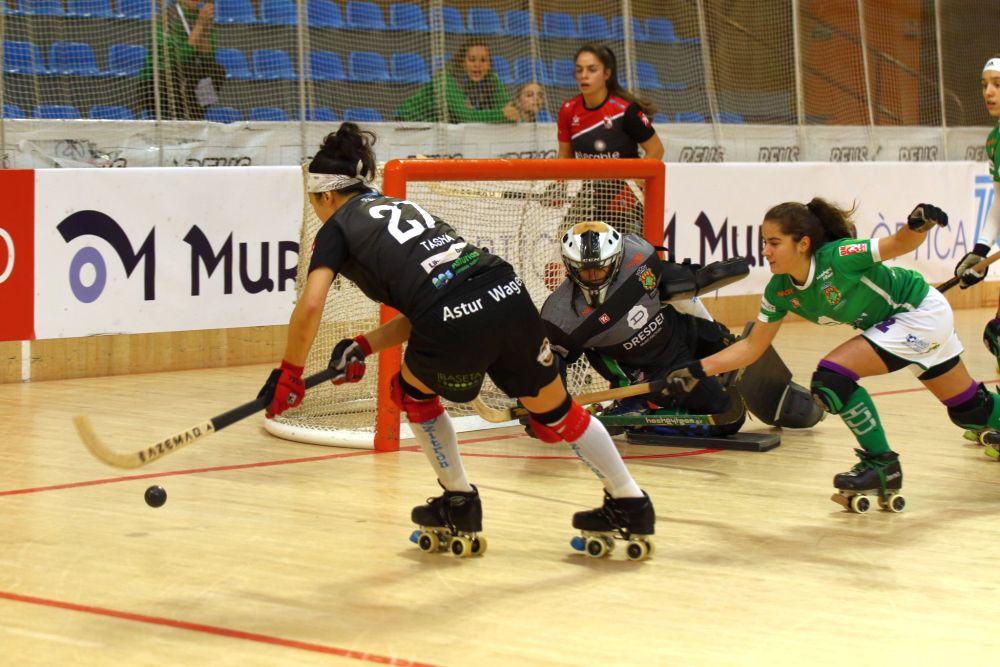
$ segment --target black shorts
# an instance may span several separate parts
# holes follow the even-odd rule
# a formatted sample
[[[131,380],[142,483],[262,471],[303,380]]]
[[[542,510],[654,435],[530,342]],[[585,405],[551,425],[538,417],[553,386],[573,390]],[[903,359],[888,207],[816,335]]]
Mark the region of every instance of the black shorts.
[[[406,365],[413,374],[436,393],[453,402],[468,402],[477,396],[487,374],[503,392],[512,397],[533,396],[558,376],[558,368],[544,332],[542,320],[523,283],[510,267],[501,267],[470,278],[458,293],[436,303],[430,310],[412,321],[412,330],[404,359]]]

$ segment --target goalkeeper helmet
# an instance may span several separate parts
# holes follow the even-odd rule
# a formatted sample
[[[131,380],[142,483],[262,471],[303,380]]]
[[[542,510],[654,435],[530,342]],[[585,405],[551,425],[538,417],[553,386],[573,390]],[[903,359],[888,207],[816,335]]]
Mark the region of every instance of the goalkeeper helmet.
[[[621,265],[623,254],[623,236],[608,224],[598,221],[577,223],[563,236],[561,244],[562,259],[572,281],[579,286],[588,305],[595,308],[604,302],[609,288],[616,278]]]

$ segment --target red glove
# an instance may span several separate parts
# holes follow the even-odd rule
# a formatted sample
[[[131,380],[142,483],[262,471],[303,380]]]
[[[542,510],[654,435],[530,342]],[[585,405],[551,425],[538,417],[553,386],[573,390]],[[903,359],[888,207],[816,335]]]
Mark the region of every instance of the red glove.
[[[338,342],[332,352],[328,366],[337,372],[331,379],[332,384],[352,383],[360,381],[365,373],[365,357],[372,353],[371,346],[363,334],[351,339],[344,339]]]
[[[267,401],[266,416],[270,418],[279,415],[289,408],[296,407],[301,403],[305,393],[305,388],[302,378],[303,367],[297,366],[283,360],[280,367],[273,370],[265,384],[258,395],[258,398]]]

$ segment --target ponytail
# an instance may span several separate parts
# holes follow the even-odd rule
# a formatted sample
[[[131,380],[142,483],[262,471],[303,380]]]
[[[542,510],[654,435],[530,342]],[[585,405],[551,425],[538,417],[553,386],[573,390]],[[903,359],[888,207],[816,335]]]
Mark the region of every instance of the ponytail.
[[[817,196],[806,204],[795,202],[786,202],[772,207],[765,215],[765,220],[776,223],[783,234],[789,235],[797,242],[807,236],[810,240],[810,250],[813,254],[826,242],[847,238],[853,238],[856,234],[856,228],[851,216],[856,212],[856,205],[850,209],[843,209]]]

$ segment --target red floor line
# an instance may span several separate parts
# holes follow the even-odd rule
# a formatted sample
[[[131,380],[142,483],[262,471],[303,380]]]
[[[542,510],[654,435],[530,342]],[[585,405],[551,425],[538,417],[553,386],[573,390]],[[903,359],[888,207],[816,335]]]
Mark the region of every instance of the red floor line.
[[[491,454],[483,453],[463,452],[461,457],[498,458],[527,459],[532,461],[543,460],[576,460],[579,458],[575,455],[558,455],[530,456],[511,454]],[[657,454],[623,455],[622,458],[627,460],[642,459],[673,458],[721,452],[721,449],[700,449],[698,450]]]
[[[117,619],[167,627],[218,636],[255,642],[289,648],[344,657],[366,662],[405,667],[438,667],[429,663],[424,663],[319,644],[214,626],[103,608],[0,591],[0,598],[13,601],[109,617]]]

